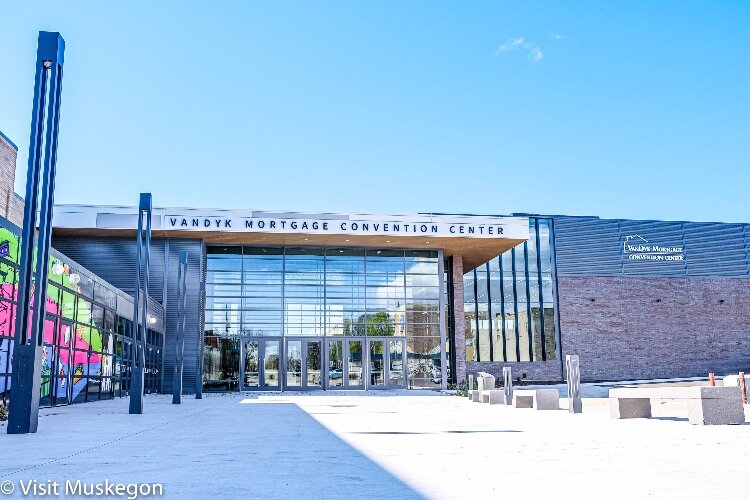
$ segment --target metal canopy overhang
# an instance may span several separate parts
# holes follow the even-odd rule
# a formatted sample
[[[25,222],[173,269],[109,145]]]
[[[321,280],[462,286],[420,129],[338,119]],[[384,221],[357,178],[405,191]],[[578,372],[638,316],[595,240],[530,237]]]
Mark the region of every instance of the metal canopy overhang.
[[[162,230],[153,229],[152,234],[153,238],[182,238],[201,239],[208,245],[304,246],[321,247],[357,247],[433,249],[442,249],[445,256],[463,256],[464,272],[470,271],[526,240],[522,238],[515,239],[502,238],[447,237],[422,235],[416,236],[404,236],[400,235],[391,237],[380,235],[286,233],[198,231]],[[136,231],[127,229],[73,228],[55,228],[53,234],[59,236],[126,237],[136,238]]]
[[[261,211],[241,209],[154,208],[152,216],[152,233],[155,238],[181,238],[200,239],[209,245],[302,246],[321,247],[351,247],[443,250],[445,256],[463,256],[464,271],[470,271],[529,238],[529,220],[525,217],[451,215],[426,213],[414,214],[382,214]],[[55,208],[54,234],[58,236],[135,237],[137,220],[135,207],[73,205],[62,205]]]

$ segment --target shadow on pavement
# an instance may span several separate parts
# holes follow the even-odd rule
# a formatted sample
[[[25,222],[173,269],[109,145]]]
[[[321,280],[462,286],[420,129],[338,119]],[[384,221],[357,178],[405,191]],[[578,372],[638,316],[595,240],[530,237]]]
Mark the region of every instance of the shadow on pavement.
[[[398,478],[337,436],[295,404],[265,404],[236,405],[246,417],[241,432],[247,439],[247,446],[242,450],[236,450],[249,480],[251,476],[273,475],[278,477],[272,482],[262,481],[274,489],[258,488],[259,484],[250,484],[247,493],[258,498],[273,496],[297,498],[300,493],[315,498],[394,498],[405,499],[425,498]]]

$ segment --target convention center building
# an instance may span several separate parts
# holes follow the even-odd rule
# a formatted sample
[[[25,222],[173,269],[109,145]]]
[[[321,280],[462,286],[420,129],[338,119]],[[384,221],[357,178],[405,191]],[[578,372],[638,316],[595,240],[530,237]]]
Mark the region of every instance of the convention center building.
[[[181,250],[188,253],[186,330],[184,352],[184,389],[210,391],[374,390],[393,388],[424,389],[450,387],[478,370],[499,374],[506,365],[520,381],[563,382],[565,354],[579,354],[583,381],[627,380],[718,375],[750,369],[750,224],[618,220],[538,214],[481,215],[422,213],[409,215],[274,211],[247,209],[154,208],[152,218],[149,299],[154,314],[149,347],[153,352],[153,390],[170,393],[176,354],[178,261]],[[54,208],[52,278],[60,280],[49,339],[51,391],[69,391],[84,379],[96,398],[117,396],[127,386],[129,337],[128,301],[134,290],[136,207],[75,205],[59,205]],[[7,194],[2,236],[11,250],[3,255],[4,305],[13,308],[13,249],[17,247],[18,202],[12,193]],[[1,330],[0,385],[9,374],[13,315],[7,314]],[[90,290],[81,286],[85,278],[93,283]]]

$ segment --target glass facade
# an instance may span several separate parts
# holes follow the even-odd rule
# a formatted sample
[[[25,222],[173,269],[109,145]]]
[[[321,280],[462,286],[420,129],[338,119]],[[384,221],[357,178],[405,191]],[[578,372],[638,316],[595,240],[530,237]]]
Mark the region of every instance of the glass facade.
[[[471,361],[491,361],[504,362],[556,360],[558,355],[557,334],[555,311],[556,280],[554,271],[552,245],[552,219],[530,217],[530,240],[515,247],[465,275],[464,280],[466,348],[466,360]]]
[[[403,377],[393,366],[399,366],[401,344],[368,340],[380,337],[400,337],[406,339],[406,379],[409,387],[439,387],[442,382],[442,361],[439,252],[429,250],[400,250],[388,249],[232,246],[207,248],[207,262],[204,346],[204,385],[206,389],[237,390],[241,372],[257,380],[256,365],[271,367],[263,371],[272,387],[277,376],[283,378],[285,387],[298,386],[298,381],[324,379],[328,387],[344,386],[346,379],[352,387],[362,385],[363,363],[371,376],[367,383],[372,386],[387,384],[382,375],[388,371],[390,382],[404,384]],[[243,343],[242,338],[263,338],[265,361],[256,362],[255,348],[257,341]],[[301,356],[309,351],[323,352],[325,359],[320,360],[328,375],[317,373],[318,357]],[[327,340],[326,348],[308,339],[342,339],[342,342]],[[287,376],[275,373],[286,365]],[[311,368],[304,377],[302,367],[309,364]],[[268,342],[284,338],[278,346]],[[242,356],[244,371],[239,365]]]
[[[50,269],[43,340],[41,398],[41,406],[52,406],[111,398],[125,394],[129,387],[132,334],[132,322],[117,315],[117,291],[104,283],[98,282],[54,255],[50,260]],[[0,259],[0,396],[5,404],[9,398],[12,380],[11,361],[13,351],[19,251],[19,237],[4,227],[0,227],[0,247],[3,255]],[[162,334],[149,329],[147,337],[146,362],[146,392],[157,392],[160,388],[160,373],[163,345]]]

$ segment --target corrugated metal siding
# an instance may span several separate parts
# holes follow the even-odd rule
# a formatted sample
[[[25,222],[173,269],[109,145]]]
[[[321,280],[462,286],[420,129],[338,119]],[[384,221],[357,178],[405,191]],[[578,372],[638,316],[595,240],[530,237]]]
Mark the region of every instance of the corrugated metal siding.
[[[201,240],[176,239],[170,239],[168,243],[168,255],[167,266],[165,270],[166,280],[166,305],[165,310],[166,320],[165,351],[163,367],[163,391],[172,392],[173,373],[175,365],[177,320],[179,252],[183,250],[188,251],[188,267],[186,281],[187,298],[186,303],[185,339],[183,360],[183,393],[194,393],[197,368],[198,354],[202,345],[202,308],[200,298],[200,285],[202,273],[203,251]]]
[[[136,248],[134,239],[128,238],[70,237],[53,236],[52,246],[64,254],[69,256],[75,260],[77,255],[86,260],[85,266],[106,279],[115,286],[132,295],[135,289],[134,281]],[[164,277],[163,268],[165,239],[152,239],[149,266],[149,297],[161,303],[163,302]]]
[[[199,297],[204,255],[202,239],[152,239],[149,272],[149,296],[165,308],[165,340],[162,371],[162,392],[171,392],[175,357],[176,323],[176,308],[171,305],[177,303],[177,275],[180,250],[188,250],[189,256],[187,282],[187,304],[183,380],[183,392],[194,392],[198,356],[202,341],[202,328],[201,324],[202,310]],[[62,237],[53,237],[53,247],[74,259],[117,287],[132,294],[134,289],[135,255],[135,241],[131,238]]]
[[[750,226],[743,224],[619,220],[611,220],[583,217],[561,217],[555,217],[555,229],[557,269],[558,276],[615,276],[619,275],[644,276],[750,277],[750,258],[747,251],[750,246]],[[656,244],[668,247],[683,247],[683,261],[630,260],[624,253],[625,237],[638,235],[646,239],[650,245]]]

